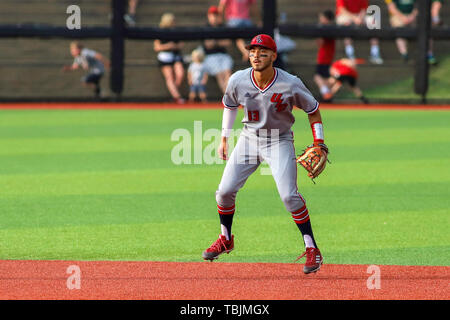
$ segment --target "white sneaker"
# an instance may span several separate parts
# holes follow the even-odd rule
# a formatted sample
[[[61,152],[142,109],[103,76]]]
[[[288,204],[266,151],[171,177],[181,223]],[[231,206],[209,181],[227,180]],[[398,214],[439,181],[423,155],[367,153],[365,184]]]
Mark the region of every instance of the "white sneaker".
[[[134,27],[136,25],[136,21],[134,16],[129,14],[125,14],[127,15],[124,15],[124,19],[125,21],[128,25],[129,26]]]
[[[379,56],[370,56],[369,61],[374,64],[380,65],[384,63],[383,59]]]

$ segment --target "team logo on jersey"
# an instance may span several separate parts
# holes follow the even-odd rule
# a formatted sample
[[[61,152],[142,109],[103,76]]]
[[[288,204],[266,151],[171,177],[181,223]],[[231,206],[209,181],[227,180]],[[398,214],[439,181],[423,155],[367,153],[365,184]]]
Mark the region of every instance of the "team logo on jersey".
[[[282,111],[286,108],[288,104],[287,103],[283,103],[282,94],[280,93],[274,93],[271,98],[270,101],[274,103],[276,103],[275,108],[277,111],[278,112]]]

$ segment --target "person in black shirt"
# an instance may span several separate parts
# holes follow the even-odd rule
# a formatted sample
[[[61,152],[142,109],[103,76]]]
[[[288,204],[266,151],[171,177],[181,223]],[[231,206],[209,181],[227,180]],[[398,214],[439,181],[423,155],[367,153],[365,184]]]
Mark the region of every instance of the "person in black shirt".
[[[158,53],[157,57],[160,68],[166,82],[166,85],[175,102],[181,104],[186,101],[181,96],[179,89],[183,81],[185,72],[184,69],[183,60],[181,50],[183,46],[183,43],[178,41],[169,41],[156,39],[154,42],[154,50]],[[170,13],[167,13],[162,16],[160,24],[160,28],[169,28],[175,26],[175,19],[174,15]]]

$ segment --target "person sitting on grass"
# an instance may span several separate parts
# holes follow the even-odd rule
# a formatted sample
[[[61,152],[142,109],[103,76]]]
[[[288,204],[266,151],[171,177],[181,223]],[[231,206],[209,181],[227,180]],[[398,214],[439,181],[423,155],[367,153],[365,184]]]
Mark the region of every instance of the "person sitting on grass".
[[[108,69],[110,64],[108,59],[101,54],[93,50],[84,47],[81,43],[75,41],[70,43],[70,52],[74,59],[72,65],[67,65],[63,67],[63,71],[72,71],[80,69],[88,70],[88,74],[82,78],[82,82],[84,86],[93,90],[96,98],[100,98],[101,89],[100,86],[100,81],[103,76],[105,72],[105,65]]]
[[[331,76],[328,80],[331,92],[331,96],[334,97],[341,88],[344,83],[348,83],[353,94],[365,104],[369,103],[367,99],[365,98],[361,89],[357,85],[358,73],[356,69],[356,65],[363,63],[362,59],[350,59],[344,58],[334,62],[330,68],[330,74]]]

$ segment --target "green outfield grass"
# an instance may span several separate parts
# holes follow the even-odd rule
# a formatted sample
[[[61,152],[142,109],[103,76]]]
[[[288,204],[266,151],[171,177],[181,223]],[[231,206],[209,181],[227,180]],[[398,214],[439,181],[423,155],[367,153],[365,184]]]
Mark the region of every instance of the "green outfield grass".
[[[225,164],[203,165],[174,165],[171,160],[171,150],[179,142],[171,140],[171,134],[180,127],[193,132],[194,121],[202,121],[203,130],[220,127],[222,110],[45,110],[0,111],[0,259],[129,260],[200,261],[202,251],[215,240],[220,231],[215,200],[215,192]],[[421,265],[450,265],[449,209],[450,111],[440,111],[322,110],[331,163],[314,186],[304,172],[299,170],[299,189],[307,201],[316,238],[327,263]],[[272,177],[258,170],[248,181],[237,197],[237,209],[233,231],[236,236],[236,248],[232,254],[222,256],[220,262],[293,262],[304,248],[297,228],[280,200]],[[295,143],[298,152],[312,140],[305,113],[296,110]]]

